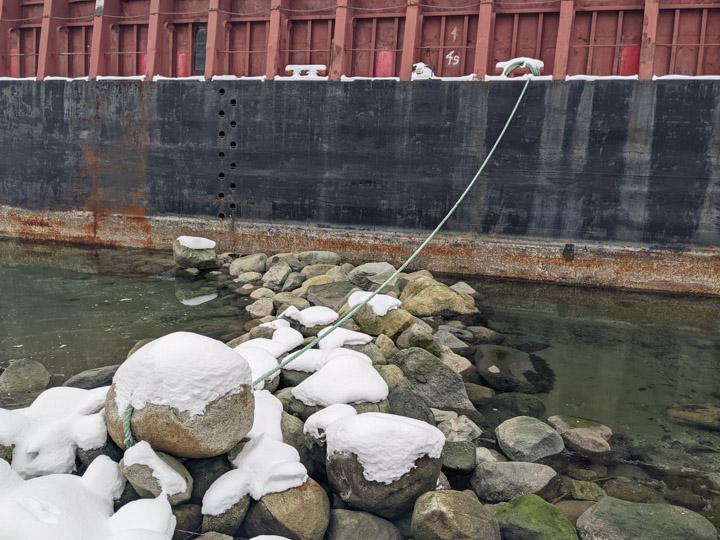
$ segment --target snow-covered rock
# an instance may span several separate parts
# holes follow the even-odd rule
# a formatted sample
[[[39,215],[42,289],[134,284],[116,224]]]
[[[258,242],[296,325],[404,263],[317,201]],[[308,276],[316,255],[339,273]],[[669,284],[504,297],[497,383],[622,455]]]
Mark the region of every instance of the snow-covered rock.
[[[284,312],[279,315],[279,318],[289,318],[294,320],[306,327],[324,326],[334,323],[338,318],[338,313],[330,308],[322,306],[313,306],[299,311],[295,306],[289,306]]]
[[[255,405],[254,421],[252,429],[245,437],[251,440],[265,434],[271,438],[283,442],[283,437],[281,427],[281,422],[283,409],[282,402],[276,397],[266,390],[254,391]]]
[[[186,502],[190,499],[193,485],[193,479],[182,463],[172,456],[161,452],[157,454],[146,441],[141,441],[132,447],[126,450],[124,456],[119,465],[120,470],[140,496],[145,497],[165,495],[173,506]]]
[[[149,540],[172,537],[176,521],[166,497],[134,501],[126,505],[113,515],[113,502],[121,496],[125,482],[114,461],[105,456],[99,456],[88,468],[83,477],[67,474],[55,474],[24,480],[12,470],[4,460],[0,460],[0,537],[4,540],[29,539],[76,540],[126,540],[135,538]]]
[[[202,514],[216,516],[225,512],[244,497],[249,495],[257,501],[266,494],[279,492],[302,485],[308,478],[307,471],[300,461],[300,456],[296,449],[263,433],[258,437],[249,442],[231,463],[236,469],[221,475],[210,487],[203,498]]]
[[[227,452],[247,434],[252,426],[254,405],[251,388],[252,376],[250,367],[243,357],[221,342],[193,333],[177,332],[155,340],[140,348],[123,363],[115,374],[106,402],[106,417],[109,433],[117,445],[124,449],[123,418],[128,404],[134,407],[131,424],[133,435],[138,440],[147,440],[156,451],[164,451],[179,457],[210,457]]]
[[[321,440],[325,440],[325,433],[330,425],[345,418],[357,415],[357,411],[349,405],[345,404],[334,404],[319,411],[311,415],[306,421],[304,425],[304,433],[312,436],[317,439]]]
[[[388,311],[398,309],[402,304],[400,300],[391,296],[382,294],[378,294],[370,300],[367,305],[371,308],[374,314],[381,317],[386,315]],[[350,308],[354,308],[359,305],[372,295],[372,292],[359,291],[352,293],[348,300],[348,305]]]
[[[259,347],[247,346],[238,351],[236,347],[236,352],[240,352],[242,356],[248,363],[251,369],[252,376],[252,380],[255,381],[261,376],[275,368],[279,365],[276,357],[265,349]],[[277,384],[273,384],[277,381],[279,375],[279,371],[272,375],[266,380],[260,382],[254,386],[254,390],[261,390],[267,387],[272,390],[276,390]]]
[[[327,350],[311,349],[301,354],[290,362],[284,369],[309,373],[313,373],[319,370],[333,359],[339,356],[354,356],[372,365],[372,360],[365,354],[351,349],[343,348],[336,348],[338,349]]]
[[[104,405],[108,387],[87,390],[69,387],[58,387],[45,390],[28,408],[12,410],[0,409],[0,444],[9,447],[14,446],[12,457],[12,467],[23,479],[54,473],[68,473],[75,470],[75,458],[77,449],[89,450],[101,447],[107,440],[107,431],[102,411]]]
[[[346,404],[371,402],[376,403],[386,399],[389,392],[387,384],[370,363],[355,356],[347,355],[341,355],[328,362],[325,366],[292,389],[292,395],[306,405],[326,407],[338,403]]]
[[[218,267],[217,257],[215,250],[216,242],[205,238],[188,236],[179,236],[173,244],[173,253],[175,262],[179,267],[184,268],[213,269]]]
[[[424,422],[400,416],[380,413],[366,413],[341,419],[328,426],[326,431],[327,451],[327,475],[331,487],[349,506],[368,511],[387,518],[392,518],[409,509],[420,494],[435,489],[440,472],[445,437],[438,429]]]
[[[318,348],[322,350],[329,350],[339,348],[345,345],[363,345],[372,341],[372,337],[367,334],[343,328],[336,328],[318,344]],[[332,327],[325,327],[317,335],[322,335]]]

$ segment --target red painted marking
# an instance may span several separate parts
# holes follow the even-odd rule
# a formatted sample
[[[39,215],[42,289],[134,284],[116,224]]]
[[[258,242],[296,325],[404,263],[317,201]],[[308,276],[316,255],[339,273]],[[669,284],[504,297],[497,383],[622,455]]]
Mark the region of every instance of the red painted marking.
[[[147,74],[147,53],[143,53],[140,60],[141,66],[140,74],[145,75]]]
[[[380,51],[377,58],[376,77],[392,77],[394,74],[394,55],[392,51]]]
[[[620,75],[623,76],[636,75],[639,71],[641,46],[629,46],[622,49],[620,68]]]
[[[15,55],[19,55],[19,49],[15,48],[10,48],[10,55],[11,53],[9,64],[10,77],[16,78],[20,78],[20,57]]]
[[[177,60],[177,77],[189,77],[189,53],[179,53]]]

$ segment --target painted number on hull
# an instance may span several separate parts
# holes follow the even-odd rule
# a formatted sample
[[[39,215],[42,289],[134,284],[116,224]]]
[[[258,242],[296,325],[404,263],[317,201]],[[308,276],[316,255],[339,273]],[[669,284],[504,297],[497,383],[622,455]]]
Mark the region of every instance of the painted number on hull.
[[[458,65],[460,61],[460,57],[459,55],[455,55],[455,51],[453,50],[454,51],[450,51],[446,57],[448,61],[448,66]]]

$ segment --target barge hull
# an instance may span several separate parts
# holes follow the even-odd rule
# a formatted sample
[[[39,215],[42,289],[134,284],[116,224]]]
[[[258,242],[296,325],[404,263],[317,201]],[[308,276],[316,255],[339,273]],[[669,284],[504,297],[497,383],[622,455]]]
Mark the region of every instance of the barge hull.
[[[200,234],[218,239],[221,248],[244,252],[333,249],[358,260],[404,260],[441,219],[462,192],[499,133],[522,87],[519,82],[372,81],[337,83],[301,83],[246,81],[178,81],[0,82],[0,172],[0,236],[99,245],[165,247],[179,234]],[[720,84],[706,80],[533,82],[497,153],[438,241],[416,262],[435,271],[558,281],[565,283],[720,294]]]

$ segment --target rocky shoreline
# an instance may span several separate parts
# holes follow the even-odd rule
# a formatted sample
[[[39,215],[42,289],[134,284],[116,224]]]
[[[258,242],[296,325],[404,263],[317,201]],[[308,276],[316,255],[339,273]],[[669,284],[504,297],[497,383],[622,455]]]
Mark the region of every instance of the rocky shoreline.
[[[142,366],[164,356],[166,377],[175,389],[188,383],[187,396],[206,383],[194,364],[177,358],[216,346],[190,338],[180,346],[177,338],[139,341],[124,364],[84,372],[65,382],[65,387],[102,394],[102,405],[93,405],[109,435],[101,445],[79,437],[70,444],[75,457],[67,471],[46,470],[19,452],[28,446],[20,430],[0,430],[0,454],[28,484],[51,473],[84,478],[99,455],[116,462],[124,486],[113,502],[115,515],[143,499],[168,500],[167,518],[174,521],[174,538],[256,538],[266,535],[295,539],[413,538],[417,540],[469,538],[508,539],[582,539],[717,538],[716,524],[720,523],[720,476],[697,472],[684,454],[666,449],[634,448],[628,437],[590,419],[547,414],[536,394],[549,392],[555,383],[552,368],[532,351],[503,346],[504,336],[483,325],[481,298],[462,281],[448,287],[426,271],[402,274],[377,297],[381,304],[368,304],[343,325],[336,344],[318,347],[252,389],[250,381],[308,343],[394,273],[388,263],[346,264],[336,253],[314,251],[271,255],[215,253],[213,242],[196,240],[175,242],[174,253],[179,278],[188,284],[185,302],[207,302],[222,294],[238,296],[251,320],[214,357],[234,351],[247,360],[248,377],[231,383],[233,369],[227,371],[228,390],[208,401],[200,416],[185,412],[176,400],[163,406],[155,393],[132,414],[132,432],[142,443],[126,450],[122,422],[124,391],[136,400],[143,383]],[[671,420],[717,430],[720,411],[708,405],[668,410]],[[9,368],[0,376],[0,388],[7,389],[11,380],[38,381],[26,390],[40,390],[49,383],[37,365],[29,365],[23,374]],[[281,456],[255,485],[237,488],[265,466],[259,456]],[[407,453],[388,476],[382,467]],[[18,423],[17,416],[6,411],[6,418]],[[209,377],[207,389],[219,385]],[[0,487],[0,516],[4,502]]]

